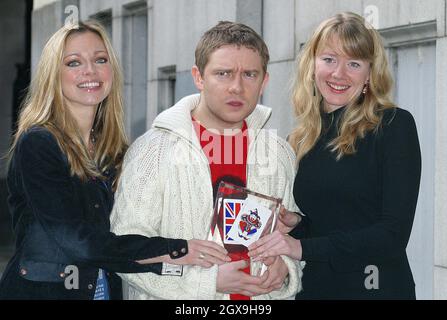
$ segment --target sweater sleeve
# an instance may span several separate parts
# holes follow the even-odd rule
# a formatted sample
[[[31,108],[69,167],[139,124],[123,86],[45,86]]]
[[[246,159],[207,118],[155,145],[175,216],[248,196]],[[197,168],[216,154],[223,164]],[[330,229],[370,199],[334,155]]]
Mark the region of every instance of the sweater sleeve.
[[[149,239],[138,235],[129,235],[117,236],[110,232],[102,230],[87,222],[85,218],[88,209],[78,196],[76,188],[63,155],[56,141],[50,132],[42,128],[33,128],[22,136],[19,141],[14,155],[27,203],[31,209],[34,217],[49,238],[73,261],[107,269],[111,271],[130,272],[160,272],[161,264],[140,265],[134,261],[166,254],[169,246],[177,246],[178,242],[160,238]]]
[[[382,206],[382,211],[377,214],[378,220],[368,227],[350,232],[337,232],[325,237],[311,238],[301,240],[303,251],[303,260],[312,261],[328,261],[337,270],[351,271],[363,269],[367,261],[385,262],[401,256],[405,251],[409,239],[415,213],[419,189],[421,170],[421,156],[415,121],[410,113],[401,109],[397,109],[390,122],[384,116],[383,131],[378,139],[381,139],[382,149],[378,158],[381,162],[382,172]]]
[[[176,195],[166,188],[170,185],[167,181],[173,182],[173,177],[169,177],[167,173],[168,162],[176,160],[169,157],[169,152],[174,152],[168,134],[161,133],[159,129],[152,129],[145,135],[136,140],[129,149],[125,158],[123,168],[115,198],[115,203],[111,218],[111,229],[118,234],[134,233],[144,235],[148,237],[158,237],[162,232],[162,221],[170,221],[174,226],[177,222],[172,217],[169,206]],[[166,275],[162,276],[146,274],[119,274],[122,279],[126,281],[131,288],[129,292],[129,299],[148,299],[152,298],[172,300],[199,299],[215,299],[216,293],[216,284],[218,265],[208,268],[203,268],[196,266],[183,266],[183,275],[179,277]],[[190,225],[191,221],[180,221],[184,223]]]

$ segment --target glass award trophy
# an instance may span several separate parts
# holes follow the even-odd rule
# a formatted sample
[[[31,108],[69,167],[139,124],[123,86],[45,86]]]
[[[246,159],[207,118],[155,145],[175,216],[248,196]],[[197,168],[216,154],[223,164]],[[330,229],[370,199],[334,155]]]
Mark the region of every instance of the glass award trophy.
[[[282,199],[278,199],[273,197],[254,192],[246,188],[225,182],[221,182],[217,191],[211,228],[210,238],[223,244],[233,261],[245,259],[250,259],[247,255],[248,250],[247,247],[261,237],[270,233],[274,230]],[[261,270],[261,262],[256,265],[250,264],[251,270],[251,274],[261,274],[266,270],[264,265]]]

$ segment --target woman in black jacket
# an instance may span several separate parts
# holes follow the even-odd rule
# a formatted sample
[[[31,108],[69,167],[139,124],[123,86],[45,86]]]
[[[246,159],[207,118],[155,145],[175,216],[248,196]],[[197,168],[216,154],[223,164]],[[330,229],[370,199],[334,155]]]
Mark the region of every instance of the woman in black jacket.
[[[16,236],[16,252],[6,268],[0,283],[0,299],[121,299],[121,280],[112,272],[151,272],[170,275],[181,275],[181,265],[190,264],[207,267],[227,261],[226,250],[214,243],[203,240],[168,239],[160,237],[149,238],[139,235],[127,235],[117,236],[109,231],[109,217],[113,204],[113,193],[127,145],[122,118],[122,78],[117,59],[103,27],[93,21],[63,27],[52,36],[45,46],[28,95],[22,110],[10,154],[8,177],[9,204]]]
[[[297,215],[284,211],[281,216],[283,231],[291,231],[290,236],[277,231],[252,245],[250,256],[266,256],[284,254],[306,262],[302,278],[303,291],[297,295],[296,299],[415,299],[414,283],[406,252],[406,248],[410,235],[418,197],[421,169],[421,157],[415,121],[409,112],[394,106],[390,97],[392,82],[387,63],[386,54],[378,32],[368,25],[361,16],[351,13],[341,13],[323,22],[306,45],[299,60],[299,66],[293,98],[296,113],[300,121],[288,140],[296,152],[299,163],[294,186],[294,198],[303,215]]]

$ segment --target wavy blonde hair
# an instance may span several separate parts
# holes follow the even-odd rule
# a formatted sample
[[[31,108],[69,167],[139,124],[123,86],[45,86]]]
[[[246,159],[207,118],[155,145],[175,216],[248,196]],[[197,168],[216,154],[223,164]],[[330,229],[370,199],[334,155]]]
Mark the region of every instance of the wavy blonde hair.
[[[297,59],[298,71],[293,83],[292,100],[297,121],[297,125],[289,137],[289,142],[296,153],[298,161],[315,145],[322,131],[322,116],[323,98],[314,82],[315,58],[319,53],[335,36],[338,40],[343,54],[356,59],[366,60],[370,63],[369,86],[366,94],[362,97],[358,97],[352,101],[345,107],[345,111],[339,123],[338,134],[328,145],[336,155],[338,160],[345,155],[354,154],[356,150],[355,143],[358,138],[363,138],[367,132],[378,129],[381,123],[384,109],[396,107],[391,100],[390,94],[393,83],[389,69],[385,51],[381,38],[377,31],[372,27],[359,15],[347,11],[336,15],[322,22],[304,47]]]
[[[49,39],[44,48],[26,98],[23,103],[18,123],[18,128],[13,138],[13,142],[8,154],[11,157],[20,137],[33,126],[42,126],[49,130],[55,137],[62,151],[66,154],[70,166],[71,174],[77,176],[85,181],[88,177],[100,177],[105,170],[114,167],[120,172],[124,154],[128,146],[128,141],[125,134],[123,119],[123,101],[122,96],[123,78],[119,63],[104,27],[95,21],[88,21],[63,26]],[[72,34],[92,32],[101,38],[106,48],[112,69],[113,79],[110,94],[99,104],[94,123],[95,143],[95,154],[91,157],[81,135],[77,123],[65,103],[61,83],[61,67],[67,37]]]

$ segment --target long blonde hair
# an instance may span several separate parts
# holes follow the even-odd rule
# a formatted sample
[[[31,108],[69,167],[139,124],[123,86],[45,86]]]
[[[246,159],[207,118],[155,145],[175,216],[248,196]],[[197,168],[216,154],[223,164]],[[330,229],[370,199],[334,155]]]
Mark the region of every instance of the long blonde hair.
[[[49,39],[44,48],[26,98],[23,103],[18,123],[18,129],[14,136],[12,145],[8,154],[11,157],[20,137],[33,126],[43,126],[54,135],[62,151],[66,154],[70,166],[71,174],[77,176],[85,181],[89,177],[101,177],[104,171],[113,167],[120,171],[124,154],[127,149],[128,145],[123,122],[122,73],[111,43],[104,28],[97,21],[88,21],[64,26],[60,29]],[[99,36],[103,41],[107,51],[112,69],[113,79],[110,93],[101,103],[97,112],[94,124],[95,144],[95,152],[93,156],[89,155],[88,149],[81,136],[77,123],[64,102],[61,83],[61,67],[66,40],[70,34],[92,32]]]
[[[298,71],[293,84],[292,101],[297,119],[297,125],[289,137],[289,142],[296,153],[298,161],[315,145],[322,131],[322,120],[321,115],[323,98],[314,82],[315,58],[319,51],[335,36],[339,39],[343,54],[358,59],[367,60],[370,64],[369,85],[367,93],[360,99],[355,99],[348,104],[339,123],[338,135],[328,144],[332,151],[336,153],[337,159],[356,152],[355,143],[358,138],[363,138],[368,131],[377,130],[382,120],[383,110],[395,107],[390,96],[393,83],[389,70],[385,50],[378,32],[368,24],[361,16],[346,11],[328,19],[321,23],[303,49],[297,60]]]

